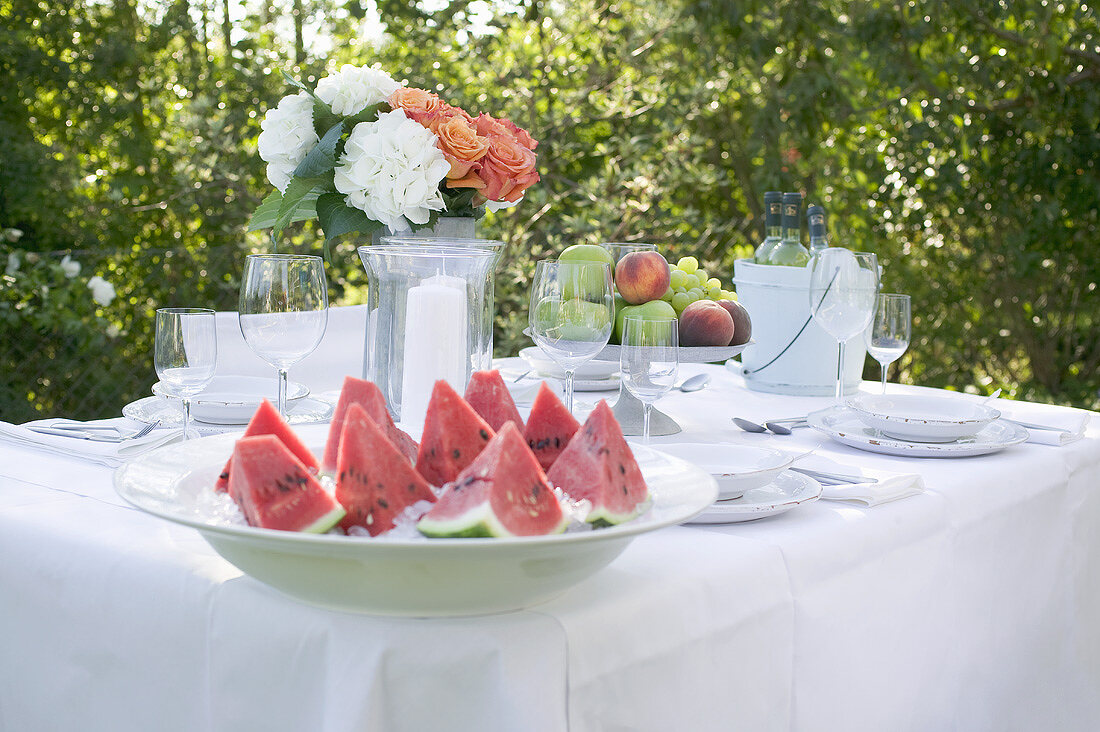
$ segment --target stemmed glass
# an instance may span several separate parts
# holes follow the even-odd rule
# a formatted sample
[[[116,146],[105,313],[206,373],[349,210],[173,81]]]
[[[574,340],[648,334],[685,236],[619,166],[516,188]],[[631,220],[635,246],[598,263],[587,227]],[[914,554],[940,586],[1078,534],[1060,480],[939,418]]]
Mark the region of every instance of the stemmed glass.
[[[247,256],[239,300],[239,322],[244,339],[252,351],[278,370],[278,391],[277,404],[280,415],[287,418],[286,399],[289,367],[301,360],[315,350],[325,333],[328,316],[327,286],[321,257],[309,255],[275,254],[257,254]]]
[[[156,311],[155,322],[154,364],[160,383],[160,391],[181,400],[183,408],[183,440],[188,439],[191,410],[191,398],[202,391],[214,377],[217,355],[215,310],[198,308],[163,308]]]
[[[896,360],[907,350],[911,337],[911,301],[909,295],[890,293],[881,293],[877,295],[875,311],[870,324],[864,333],[866,346],[869,353],[881,366],[882,393],[886,394],[887,372],[889,364]]]
[[[565,371],[565,398],[567,407],[572,413],[575,371],[582,364],[590,360],[607,345],[614,320],[614,293],[610,266],[605,262],[544,260],[537,262],[530,299],[529,322],[532,340]]]
[[[842,404],[843,394],[844,342],[866,330],[873,315],[879,280],[877,257],[872,253],[855,252],[842,248],[826,248],[815,254],[810,264],[811,278],[809,293],[811,316],[824,330],[838,340],[838,364],[835,398],[838,405]]]
[[[650,439],[650,415],[654,402],[669,391],[675,382],[678,370],[678,335],[677,320],[671,318],[654,320],[628,316],[624,318],[620,362],[621,376],[628,391],[643,403],[643,442],[648,444]]]

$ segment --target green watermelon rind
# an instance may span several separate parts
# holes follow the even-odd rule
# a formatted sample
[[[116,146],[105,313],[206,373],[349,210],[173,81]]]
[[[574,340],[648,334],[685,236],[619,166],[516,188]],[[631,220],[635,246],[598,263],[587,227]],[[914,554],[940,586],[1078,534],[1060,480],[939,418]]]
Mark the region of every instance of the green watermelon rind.
[[[634,510],[623,514],[616,514],[603,508],[593,510],[585,517],[585,521],[595,528],[606,528],[629,522],[646,512],[652,504],[652,496],[647,494],[646,498],[637,504]]]
[[[417,524],[418,531],[430,538],[511,538],[516,536],[505,528],[492,510],[487,500],[464,514],[448,520],[431,519],[425,516]],[[564,514],[560,525],[547,533],[547,535],[564,533],[568,521]]]
[[[346,510],[341,506],[338,505],[326,514],[320,517],[308,526],[299,530],[300,532],[305,533],[322,534],[327,532],[336,526],[346,516]]]

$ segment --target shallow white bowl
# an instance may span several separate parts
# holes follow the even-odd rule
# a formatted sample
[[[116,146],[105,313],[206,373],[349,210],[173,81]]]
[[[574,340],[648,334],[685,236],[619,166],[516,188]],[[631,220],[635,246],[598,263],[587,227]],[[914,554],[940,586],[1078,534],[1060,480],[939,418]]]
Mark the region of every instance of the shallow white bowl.
[[[656,450],[638,448],[635,452],[651,494],[652,504],[641,516],[618,526],[546,536],[487,539],[396,538],[306,534],[243,526],[235,511],[226,511],[225,494],[214,494],[213,485],[238,435],[219,435],[175,444],[142,455],[115,471],[114,486],[121,498],[151,514],[198,530],[218,554],[255,579],[299,600],[339,610],[387,615],[442,616],[484,614],[525,608],[559,595],[613,561],[637,535],[691,519],[713,503],[718,493],[714,480],[698,468]],[[299,436],[313,449],[323,445],[328,426],[314,425],[298,429]]]
[[[537,373],[542,376],[562,379],[565,375],[564,370],[551,358],[536,345],[522,349],[518,355]],[[591,360],[580,365],[575,372],[575,379],[588,381],[609,380],[619,371],[618,361],[612,362]]]
[[[222,375],[214,377],[204,390],[192,398],[192,415],[195,420],[215,424],[247,424],[264,398],[275,404],[277,399],[277,378],[234,375]],[[287,400],[288,408],[309,394],[309,389],[300,383],[289,382],[287,388]],[[159,381],[152,386],[153,393],[160,397],[176,399],[166,393]]]
[[[658,449],[692,464],[711,474],[719,485],[719,500],[738,498],[748,491],[768,485],[794,461],[795,457],[771,448],[743,445],[695,443],[669,443],[654,446]]]
[[[1001,415],[999,411],[965,399],[940,396],[908,394],[904,395],[860,395],[848,400],[847,404],[858,416],[863,423],[890,437],[916,442],[943,443],[973,436]]]

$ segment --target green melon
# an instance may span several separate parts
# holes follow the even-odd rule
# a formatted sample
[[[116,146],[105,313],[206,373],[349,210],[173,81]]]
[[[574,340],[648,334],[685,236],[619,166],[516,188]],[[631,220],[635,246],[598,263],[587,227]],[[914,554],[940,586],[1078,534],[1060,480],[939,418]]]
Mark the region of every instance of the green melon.
[[[567,522],[560,505],[536,459],[528,448],[515,425],[509,421],[469,466],[451,483],[447,484],[435,505],[418,523],[418,529],[428,537],[500,537],[543,535],[563,532]]]
[[[345,516],[345,510],[318,482],[312,473],[277,436],[268,434],[241,438],[235,445],[229,481],[229,491],[250,525],[264,528],[315,533],[324,533],[334,526]]]
[[[639,515],[648,506],[648,490],[639,467],[622,433],[621,428],[606,402],[602,399],[547,473],[548,480],[575,500],[587,499],[592,505],[587,521],[596,525],[610,525],[622,523]]]

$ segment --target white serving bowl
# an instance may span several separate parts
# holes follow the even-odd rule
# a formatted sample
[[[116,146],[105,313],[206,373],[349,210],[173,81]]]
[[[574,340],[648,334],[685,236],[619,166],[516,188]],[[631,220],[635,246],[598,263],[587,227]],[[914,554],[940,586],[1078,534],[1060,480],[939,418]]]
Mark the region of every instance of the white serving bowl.
[[[719,500],[739,498],[747,491],[766,486],[795,461],[796,457],[772,448],[743,445],[696,443],[669,443],[652,446],[656,449],[693,464],[711,474],[719,484]]]
[[[898,395],[860,395],[848,400],[847,404],[858,416],[863,423],[890,437],[916,442],[935,443],[944,443],[974,436],[991,422],[999,418],[1000,411],[962,398],[912,394]]]

